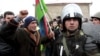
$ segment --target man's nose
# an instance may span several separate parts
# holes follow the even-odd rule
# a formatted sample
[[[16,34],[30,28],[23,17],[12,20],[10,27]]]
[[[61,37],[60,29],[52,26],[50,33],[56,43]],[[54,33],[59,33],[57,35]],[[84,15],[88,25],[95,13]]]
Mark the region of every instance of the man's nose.
[[[72,20],[69,22],[72,24],[75,22]]]

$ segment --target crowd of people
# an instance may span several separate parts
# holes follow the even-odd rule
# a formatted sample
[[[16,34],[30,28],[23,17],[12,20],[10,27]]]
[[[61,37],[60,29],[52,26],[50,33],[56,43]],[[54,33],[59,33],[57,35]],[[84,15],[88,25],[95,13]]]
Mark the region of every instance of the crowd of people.
[[[49,21],[50,26],[52,31],[49,32],[47,36],[41,36],[40,29],[36,29],[39,27],[38,24],[37,18],[32,16],[27,16],[29,12],[26,10],[21,10],[18,15],[16,17],[12,11],[6,11],[3,16],[0,17],[0,56],[100,56],[100,30],[99,32],[100,26],[100,12],[97,13],[90,17],[92,18],[90,19],[85,18],[84,22],[83,19],[83,14],[79,6],[80,5],[74,4],[69,4],[65,6],[64,7],[62,10],[61,15],[56,17],[56,18]],[[43,50],[41,50],[41,47],[45,49]],[[98,31],[97,28],[96,27],[98,27]],[[43,46],[40,45],[42,44]],[[96,29],[97,31],[95,31]]]

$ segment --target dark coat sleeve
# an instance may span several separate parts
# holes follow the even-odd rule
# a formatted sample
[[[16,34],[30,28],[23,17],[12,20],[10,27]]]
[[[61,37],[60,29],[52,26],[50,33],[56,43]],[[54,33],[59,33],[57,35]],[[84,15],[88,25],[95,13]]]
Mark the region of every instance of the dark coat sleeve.
[[[8,23],[4,22],[3,22],[2,26],[0,28],[0,35],[3,39],[8,40],[10,39],[11,41],[10,36],[12,36],[14,34],[17,28],[18,23],[16,21],[12,20]]]

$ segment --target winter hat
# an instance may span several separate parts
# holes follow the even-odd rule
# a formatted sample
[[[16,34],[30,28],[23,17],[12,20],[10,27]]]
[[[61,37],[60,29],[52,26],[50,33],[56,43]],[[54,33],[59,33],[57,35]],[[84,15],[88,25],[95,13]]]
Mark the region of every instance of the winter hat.
[[[26,18],[24,22],[24,26],[26,29],[28,25],[33,21],[37,21],[35,17],[31,16],[30,16],[26,17]]]

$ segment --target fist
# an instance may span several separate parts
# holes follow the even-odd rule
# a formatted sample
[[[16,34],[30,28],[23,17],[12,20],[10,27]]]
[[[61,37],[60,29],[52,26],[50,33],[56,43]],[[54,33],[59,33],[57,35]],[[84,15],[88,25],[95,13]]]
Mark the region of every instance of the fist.
[[[28,11],[26,10],[22,10],[20,11],[18,16],[22,19],[26,17],[28,15]]]
[[[52,31],[48,34],[48,38],[54,38],[54,32]]]

